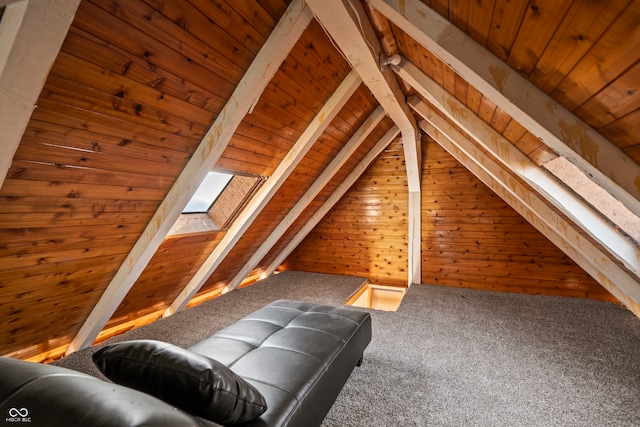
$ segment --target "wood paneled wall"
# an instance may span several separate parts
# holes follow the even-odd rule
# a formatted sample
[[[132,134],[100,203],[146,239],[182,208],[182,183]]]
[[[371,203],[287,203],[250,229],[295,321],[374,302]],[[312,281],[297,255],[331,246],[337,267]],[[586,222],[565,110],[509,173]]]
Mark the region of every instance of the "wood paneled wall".
[[[258,101],[251,113],[246,115],[215,168],[234,173],[261,175],[268,179],[305,129],[307,125],[350,71],[344,59],[335,49],[317,22],[312,22],[306,30]],[[344,131],[364,121],[377,105],[363,84],[354,96],[341,111],[251,226],[239,240],[197,294],[196,300],[200,302],[215,296],[234,278],[238,271],[328,164],[350,136]],[[218,244],[226,231],[169,238],[165,240],[107,325],[100,339],[105,338],[109,330],[118,331],[130,324],[136,326],[153,321],[169,306]]]
[[[61,352],[76,334],[153,215],[256,54],[288,6],[286,0],[255,3],[233,2],[235,7],[221,1],[217,7],[203,2],[163,1],[82,0],[68,34],[51,71],[0,192],[0,311],[3,317],[0,326],[0,354],[28,358]],[[111,322],[145,312],[144,303],[156,307],[171,297],[165,285],[150,290],[144,283],[135,289]],[[284,154],[278,152],[274,159],[268,158],[255,169],[269,170],[269,161],[277,162]],[[154,266],[150,267],[148,283],[153,283]],[[278,102],[277,109],[287,108],[286,101]]]
[[[202,288],[200,294],[208,292],[218,287],[225,286],[237,273],[266,239],[268,239],[273,231],[307,191],[339,152],[342,147],[349,139],[349,135],[343,131],[351,126],[359,127],[377,106],[377,102],[371,96],[366,86],[361,85],[352,98],[341,110],[321,137],[315,142],[307,155],[298,165],[252,224]],[[344,167],[346,175],[366,153],[366,149],[353,154],[351,161]],[[317,198],[327,198],[335,186],[327,186]],[[301,216],[300,221],[305,222],[315,211],[308,209]],[[258,268],[251,276],[256,279],[261,272]]]
[[[359,161],[363,158],[392,127],[393,123],[390,118],[385,117],[377,127],[370,134],[359,148],[353,158],[349,159],[341,169],[325,187],[321,193],[311,202],[304,212],[291,226],[259,264],[253,274],[260,274],[263,270],[268,268],[288,245],[296,238],[303,228],[307,226],[309,219],[321,209],[332,194],[343,182],[357,165]],[[367,98],[371,99],[370,94]]]
[[[580,297],[611,301],[616,299],[602,287],[434,141],[425,137],[423,141],[422,186],[422,283],[513,292]],[[283,268],[328,273],[362,275],[375,283],[406,282],[407,250],[406,238],[407,190],[401,145],[391,146],[283,264]]]
[[[226,233],[223,231],[205,232],[166,238],[158,249],[141,275],[105,327],[105,329],[113,328],[120,324],[127,323],[136,319],[154,314],[158,316],[169,306],[187,284],[189,280]],[[156,319],[148,318],[150,322]]]
[[[615,301],[614,297],[609,293],[515,211],[451,156],[432,139],[423,145],[422,248],[422,282],[428,283],[502,291],[592,298],[602,300]]]
[[[216,167],[234,173],[270,175],[291,148],[310,121],[346,76],[350,69],[340,54],[335,49],[317,22],[313,22],[307,29],[252,111],[244,119]],[[257,249],[338,153],[349,138],[348,130],[361,125],[378,105],[365,86],[361,85],[354,95],[341,110],[273,197],[207,280],[195,298],[199,302],[215,296],[229,283]],[[107,325],[106,330],[118,331],[131,325],[135,326],[155,320],[173,301],[224,236],[221,232],[166,239]],[[313,75],[307,72],[304,84],[297,80],[293,72],[298,69],[314,69]],[[352,169],[368,151],[363,148],[348,163]],[[255,272],[245,283],[257,280],[260,272]],[[314,65],[317,58],[322,58],[322,65]],[[314,213],[309,212],[302,216],[308,217]],[[345,166],[347,175],[350,171],[349,166]],[[273,117],[282,118],[279,123]]]
[[[288,0],[202,2],[175,0],[83,0],[42,92],[0,193],[0,351],[24,358],[63,351],[87,317],[229,97],[287,7]],[[478,2],[425,1],[592,124],[637,160],[639,154],[636,128],[638,92],[633,90],[638,67],[635,40],[640,3],[626,0],[590,8],[591,1],[565,0],[557,4],[508,7],[497,1],[477,10]],[[424,282],[605,298],[609,295],[444,153],[425,145],[423,273]],[[379,283],[407,283],[407,194],[401,146],[392,146],[287,261],[288,268],[366,276]],[[232,172],[270,176],[309,123],[351,69],[318,22],[311,23],[243,122],[215,166]],[[377,103],[363,85],[201,290],[200,298],[226,284],[311,185]],[[170,303],[194,270],[222,238],[219,232],[165,241],[107,326],[112,329],[156,314]],[[541,143],[397,27],[391,26],[399,51],[540,164],[547,156],[539,153]],[[373,138],[352,158],[250,275],[253,279],[272,260],[372,146]],[[596,23],[600,39],[579,39],[554,30],[562,22],[573,28],[586,28]],[[602,80],[602,63],[615,71],[612,77]],[[546,31],[535,25],[538,20],[550,23]],[[388,122],[373,133],[380,137],[388,127]],[[534,56],[527,56],[535,40]]]
[[[407,280],[407,211],[408,199],[406,175],[402,145],[396,142],[391,144],[378,159],[283,264],[284,268],[305,271],[353,275],[365,277],[378,284],[405,284]]]

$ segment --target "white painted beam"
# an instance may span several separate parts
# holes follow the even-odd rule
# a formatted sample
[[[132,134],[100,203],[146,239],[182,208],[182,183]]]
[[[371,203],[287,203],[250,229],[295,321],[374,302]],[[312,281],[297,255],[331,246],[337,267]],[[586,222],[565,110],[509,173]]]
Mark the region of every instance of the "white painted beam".
[[[558,184],[556,180],[551,178],[510,142],[472,112],[435,82],[408,62],[404,62],[401,67],[407,72],[405,76],[410,77],[408,82],[414,89],[472,137],[479,144],[489,151],[506,167],[535,188],[547,200],[552,203],[569,218],[573,218],[584,234],[591,236],[607,248],[610,256],[623,263],[629,269],[637,273],[640,269],[640,252],[631,241],[618,232],[603,218],[591,208],[587,209],[582,208],[582,204],[576,202],[580,199],[574,192]],[[414,109],[424,104],[416,96],[409,100]],[[423,112],[417,111],[423,116]]]
[[[400,129],[402,133],[409,187],[410,191],[420,191],[420,175],[419,130],[396,79],[388,66],[380,67],[380,59],[383,54],[379,41],[362,5],[359,0],[338,0],[334,1],[320,0],[307,0],[316,18],[327,31],[343,53],[353,69],[359,73],[363,81],[394,122]]]
[[[21,2],[25,2],[25,3],[30,0],[0,0],[0,7],[3,7],[13,3]],[[77,5],[76,6],[77,8]]]
[[[361,75],[362,79],[393,121],[401,129],[408,185],[411,200],[420,201],[421,168],[420,133],[412,113],[406,102],[405,97],[395,77],[388,66],[381,66],[381,60],[384,54],[381,48],[379,41],[360,0],[307,0],[316,18],[327,31],[343,53],[353,68]],[[420,227],[413,226],[421,222],[420,209],[415,209],[415,202],[409,212],[409,224],[410,230],[408,234],[409,254],[409,282],[419,282],[419,274],[414,273],[420,270],[415,266],[420,264]]]
[[[13,2],[4,0],[0,5],[6,7],[0,23],[0,188],[4,181],[24,132],[30,119],[50,69],[60,49],[77,10],[79,0],[72,0],[61,2],[54,0],[27,0]]]
[[[447,105],[436,105],[447,116],[470,135],[472,139],[494,157],[507,170],[525,182],[539,194],[541,199],[554,206],[558,211],[573,221],[575,232],[587,236],[600,243],[606,249],[597,253],[598,257],[605,253],[609,257],[621,263],[632,273],[640,277],[640,249],[630,240],[623,235],[608,221],[596,212],[570,189],[539,167],[513,145],[470,111],[464,114],[461,108],[465,108],[453,97],[444,92],[440,94]],[[418,97],[410,98],[410,103],[421,116],[431,123],[440,123],[437,115],[423,102]],[[456,120],[452,112],[456,111]]]
[[[408,286],[421,283],[421,272],[422,260],[421,251],[422,247],[421,234],[421,220],[422,202],[421,192],[410,191],[408,195],[408,219],[409,223],[408,236],[409,253],[408,272]]]
[[[265,270],[260,278],[266,278],[277,269],[322,219],[328,212],[344,195],[354,183],[358,180],[371,164],[398,135],[400,131],[398,127],[395,126],[389,130],[345,179],[326,201],[321,208],[317,211],[269,266]]]
[[[521,215],[627,307],[635,315],[640,317],[640,283],[637,275],[624,268],[616,262],[599,246],[576,230],[574,223],[570,222],[535,191],[513,173],[486,153],[434,112],[430,112],[424,103],[419,109],[428,119],[419,123],[421,128]],[[521,165],[524,169],[539,170],[532,162],[529,166]]]
[[[265,240],[227,286],[226,291],[236,289],[242,281],[258,264],[273,247],[300,215],[316,197],[354,153],[367,137],[370,133],[380,122],[384,117],[384,109],[380,106],[370,115],[349,140],[338,154],[326,168],[307,191],[272,232],[269,237]]]
[[[419,0],[367,0],[373,7],[448,65],[458,74],[507,113],[559,154],[565,157],[621,202],[636,215],[640,215],[640,166],[613,144],[551,98],[490,52]]]
[[[268,84],[313,17],[303,0],[294,0],[272,32],[211,127],[154,215],[141,236],[119,269],[67,350],[68,354],[91,345],[143,271],[205,176],[213,167],[227,146],[237,127]]]
[[[248,204],[229,228],[222,239],[169,308],[164,313],[165,318],[183,309],[196,294],[215,270],[229,253],[238,241],[268,203],[308,151],[355,92],[362,82],[357,74],[353,70],[345,79],[312,121],[266,182],[251,199]]]

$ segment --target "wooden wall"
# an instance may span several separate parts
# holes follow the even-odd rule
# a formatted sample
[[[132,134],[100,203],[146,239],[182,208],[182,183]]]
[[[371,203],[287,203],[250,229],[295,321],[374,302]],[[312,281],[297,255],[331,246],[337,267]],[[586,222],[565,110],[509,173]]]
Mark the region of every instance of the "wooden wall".
[[[220,230],[210,232],[168,237],[158,249],[141,275],[105,327],[105,329],[117,329],[133,321],[139,322],[139,318],[146,318],[145,323],[156,320],[178,295],[181,290],[186,286],[189,280],[226,233]]]
[[[82,0],[59,56],[55,61],[0,192],[0,353],[25,358],[64,351],[122,264],[149,221],[287,7],[289,0],[195,2],[178,0]],[[608,299],[608,295],[565,257],[444,154],[425,145],[423,281],[456,285],[483,285],[495,289],[568,294]],[[401,146],[392,146],[287,261],[287,268],[366,276],[379,283],[406,283],[406,186]],[[351,70],[318,23],[313,20],[237,131],[215,167],[238,173],[270,176],[318,111]],[[585,76],[580,70],[601,69],[600,53],[613,52],[605,64],[615,64],[620,85],[604,80],[593,87],[612,89],[585,102],[565,91],[575,101],[574,112],[587,119],[604,107],[615,114],[591,122],[637,160],[637,141],[621,136],[635,134],[638,92],[628,90],[637,71],[637,53],[629,54],[634,37],[614,37],[620,34],[637,34],[637,26],[627,25],[638,16],[639,2],[616,1],[616,13],[604,16],[586,7],[586,24],[601,18],[600,30],[611,24],[613,36],[589,41],[589,55],[571,57],[575,78],[565,79],[568,84]],[[205,297],[226,284],[328,165],[356,129],[378,105],[363,85],[207,282],[198,297]],[[108,329],[126,328],[134,319],[156,317],[183,287],[184,281],[223,236],[218,233],[166,240],[109,323]],[[542,144],[507,118],[502,111],[392,24],[399,51],[540,163],[546,156],[535,154]],[[254,279],[292,237],[376,142],[373,137],[356,153],[249,276]],[[463,26],[472,37],[498,52],[500,34],[479,36],[471,21]],[[523,32],[511,52],[526,52],[530,33]],[[488,14],[468,13],[463,20],[492,22]],[[523,24],[538,18],[532,5],[517,12],[526,15]],[[569,11],[589,3],[566,0],[559,5]],[[387,118],[372,134],[381,137],[390,125]],[[571,21],[582,16],[575,11],[557,15]],[[613,41],[624,40],[619,49],[605,49]],[[511,54],[507,61],[520,70],[516,55]],[[544,75],[529,69],[541,87]],[[554,25],[540,40],[552,40]],[[449,2],[464,5],[472,12],[475,2]],[[620,104],[618,91],[629,96]],[[550,93],[559,96],[564,83]],[[573,43],[557,52],[571,51]],[[482,235],[468,240],[470,232]]]
[[[312,22],[261,97],[252,112],[245,117],[215,168],[233,173],[262,175],[267,179],[304,131],[307,125],[346,76],[350,70],[344,59],[335,49],[317,22]],[[353,96],[342,109],[277,192],[211,275],[191,303],[197,303],[216,296],[235,276],[245,263],[324,170],[348,140],[350,129],[359,127],[378,105],[365,86],[361,84]],[[113,333],[153,321],[168,307],[215,248],[225,234],[224,230],[219,232],[180,236],[165,240],[107,325],[100,338],[104,339]],[[345,176],[368,151],[373,142],[369,141],[347,163],[341,176]],[[391,125],[388,120],[380,131],[372,132],[380,138]],[[244,284],[257,280],[260,271],[255,271]],[[323,190],[319,198],[327,198],[334,186]],[[309,211],[300,216],[302,222],[314,213]],[[296,69],[304,71],[304,77],[295,78]],[[319,58],[323,58],[320,64],[314,63]],[[313,75],[305,70],[314,69]],[[283,118],[277,122],[273,117]]]
[[[199,293],[205,293],[226,285],[237,273],[289,212],[339,152],[341,147],[348,141],[349,137],[342,129],[346,129],[346,125],[359,127],[378,105],[362,84],[352,98],[333,121],[331,125],[313,145],[308,155],[302,160],[283,184],[279,190],[264,208],[261,214],[247,230],[225,259],[208,280]],[[344,167],[348,173],[367,152],[361,151],[354,154],[352,161]],[[315,212],[307,209],[300,217],[303,222]],[[318,197],[328,197],[332,188],[327,186]],[[251,276],[256,279],[260,271],[255,271]]]
[[[406,175],[402,145],[397,141],[388,147],[368,170],[283,264],[283,268],[316,272],[353,275],[365,277],[378,284],[407,284],[407,211],[408,199]]]
[[[334,191],[339,187],[357,165],[358,159],[362,159],[393,126],[393,123],[390,118],[385,117],[360,146],[353,158],[348,160],[342,168],[326,186],[324,190],[311,202],[304,212],[289,228],[286,232],[263,259],[252,274],[259,274],[270,266],[286,247],[296,238],[303,228],[307,226],[308,219],[321,209]],[[367,100],[370,102],[372,98],[369,94],[363,101]]]
[[[422,189],[422,283],[524,293],[581,297],[612,301],[616,299],[602,287],[435,142],[425,136],[423,140]],[[360,275],[370,278],[373,283],[406,282],[407,250],[406,236],[407,192],[401,145],[391,146],[283,264],[283,268],[327,273]]]
[[[268,179],[305,129],[307,125],[350,71],[344,59],[335,49],[317,22],[312,22],[272,80],[250,114],[245,117],[224,153],[217,163],[215,168],[233,173],[261,175]],[[362,84],[352,98],[331,123],[325,132],[316,142],[251,225],[213,272],[195,298],[196,303],[217,296],[306,191],[349,139],[348,129],[359,126],[378,105]],[[101,339],[114,332],[155,320],[174,300],[225,235],[225,231],[181,236],[165,240],[103,331]],[[367,151],[363,149],[350,163],[352,168]],[[248,281],[258,280],[257,274],[252,274]],[[315,63],[321,57],[321,63]]]
[[[48,77],[0,193],[0,313],[0,354],[26,358],[60,354],[82,325],[173,184],[204,135],[287,7],[287,1],[237,4],[235,8],[221,2],[218,7],[200,2],[198,8],[187,2],[168,0],[163,2],[86,0],[81,2],[74,21]],[[110,324],[146,311],[143,302],[154,308],[172,296],[165,284],[154,290],[146,285],[157,281],[143,276],[140,289],[135,289]],[[264,139],[247,151],[263,163],[240,171],[268,171],[284,155],[281,148],[273,158],[257,157],[256,147],[265,147]],[[240,138],[229,148],[239,154],[225,154],[229,168],[246,165]],[[283,97],[272,111],[287,107]],[[335,87],[322,82],[328,93]],[[315,105],[322,105],[324,99],[314,99]],[[290,60],[289,65],[296,69],[296,60]]]
[[[436,143],[431,140],[423,144],[422,249],[422,282],[427,283],[501,291],[581,297],[613,301],[614,297],[609,293],[509,206]]]

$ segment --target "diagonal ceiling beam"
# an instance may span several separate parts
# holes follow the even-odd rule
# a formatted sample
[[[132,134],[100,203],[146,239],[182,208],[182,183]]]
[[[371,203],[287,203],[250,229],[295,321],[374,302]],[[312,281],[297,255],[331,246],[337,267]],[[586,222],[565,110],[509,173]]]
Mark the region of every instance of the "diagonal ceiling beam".
[[[636,316],[640,317],[640,283],[637,276],[611,259],[603,249],[576,230],[573,223],[569,221],[517,175],[498,162],[429,108],[426,104],[415,105],[422,115],[429,119],[420,122],[420,127],[462,164],[513,208],[597,281],[623,303]],[[530,164],[525,166],[528,159],[519,159],[526,163],[518,165],[522,168],[542,172],[529,160]],[[517,148],[507,142],[505,149],[517,156]]]
[[[0,23],[0,188],[3,183],[33,111],[50,69],[60,49],[69,29],[80,1],[76,0],[61,2],[54,0],[25,0],[18,2],[2,0],[0,7],[7,5]]]
[[[595,239],[607,248],[608,256],[621,262],[631,271],[640,272],[640,250],[628,239],[614,229],[609,222],[591,208],[584,209],[581,202],[577,203],[578,197],[573,191],[561,185],[533,163],[530,159],[506,139],[435,82],[410,63],[403,61],[401,66],[411,78],[407,81],[414,89],[472,137],[480,145],[490,152],[507,168],[536,189],[544,199],[554,204],[556,208],[568,217],[573,219],[584,235]],[[423,103],[415,96],[409,103],[415,108]],[[423,111],[417,111],[424,117]]]
[[[360,0],[307,0],[315,16],[338,46],[354,70],[358,72],[375,97],[401,131],[409,192],[408,233],[408,250],[409,270],[408,284],[420,282],[421,244],[421,235],[420,180],[421,172],[420,133],[410,108],[407,106],[404,94],[389,67],[380,65],[384,54],[379,41]]]
[[[232,290],[237,288],[247,275],[251,272],[298,218],[299,216],[317,196],[353,154],[367,137],[370,133],[380,122],[384,117],[384,110],[380,105],[367,119],[354,134],[343,148],[335,157],[313,184],[289,212],[241,269],[227,286],[226,290]]]
[[[451,126],[417,96],[409,100],[410,106],[428,122],[428,126],[421,122],[421,127],[449,151],[458,153],[461,149],[476,165],[468,168],[475,174],[491,173],[493,189],[497,182],[502,190],[496,193],[502,196],[505,190],[519,198],[526,208],[524,217],[529,221],[594,278],[638,315],[640,315],[640,250],[569,189],[550,176],[535,164],[516,147],[435,82],[410,63],[403,61],[399,67],[404,69],[410,85],[450,120],[465,131],[476,143],[470,141]],[[448,142],[438,138],[433,128],[448,137]]]
[[[0,7],[3,7],[8,5],[12,3],[16,3],[21,1],[25,1],[26,2],[25,0],[0,0]],[[76,6],[77,8],[77,5]]]
[[[239,124],[266,87],[301,35],[313,18],[311,13],[302,0],[294,0],[268,38],[231,96],[154,215],[141,236],[119,269],[67,350],[68,354],[91,345],[141,274],[207,173],[211,170],[224,151]]]
[[[338,0],[334,1],[320,0],[306,0],[317,19],[335,42],[354,70],[358,72],[364,82],[389,116],[400,129],[402,134],[409,185],[409,191],[420,191],[419,138],[419,131],[417,125],[410,109],[406,104],[405,98],[392,71],[387,67],[380,67],[380,58],[384,55],[374,30],[359,0]]]
[[[316,212],[269,266],[265,269],[260,278],[265,278],[272,274],[286,259],[322,219],[328,212],[344,195],[383,151],[399,135],[399,127],[393,126],[368,153],[325,202],[320,209]]]
[[[240,215],[232,224],[221,241],[190,280],[186,286],[171,305],[164,313],[165,318],[183,309],[196,294],[228,254],[282,185],[302,159],[362,83],[356,72],[352,71],[345,79],[312,121],[266,182],[251,199]]]
[[[633,212],[640,217],[640,166],[609,141],[550,97],[456,27],[419,0],[366,0],[377,10],[449,66],[458,74],[556,152],[569,160]]]

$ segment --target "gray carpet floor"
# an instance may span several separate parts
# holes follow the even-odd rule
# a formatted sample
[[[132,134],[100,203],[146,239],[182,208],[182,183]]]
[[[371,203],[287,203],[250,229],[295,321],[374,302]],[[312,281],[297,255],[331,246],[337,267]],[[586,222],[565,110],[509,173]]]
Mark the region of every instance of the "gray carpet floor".
[[[363,366],[355,369],[322,426],[640,426],[640,319],[618,305],[581,299],[513,294],[415,284],[409,290],[397,312],[370,310],[373,322],[373,339],[365,353]],[[361,278],[294,272],[284,272],[244,289],[233,292],[142,328],[128,332],[106,342],[143,338],[158,339],[187,347],[275,299],[284,298],[339,305],[364,282]],[[101,376],[91,362],[91,355],[100,345],[73,354],[54,363],[94,375]]]

